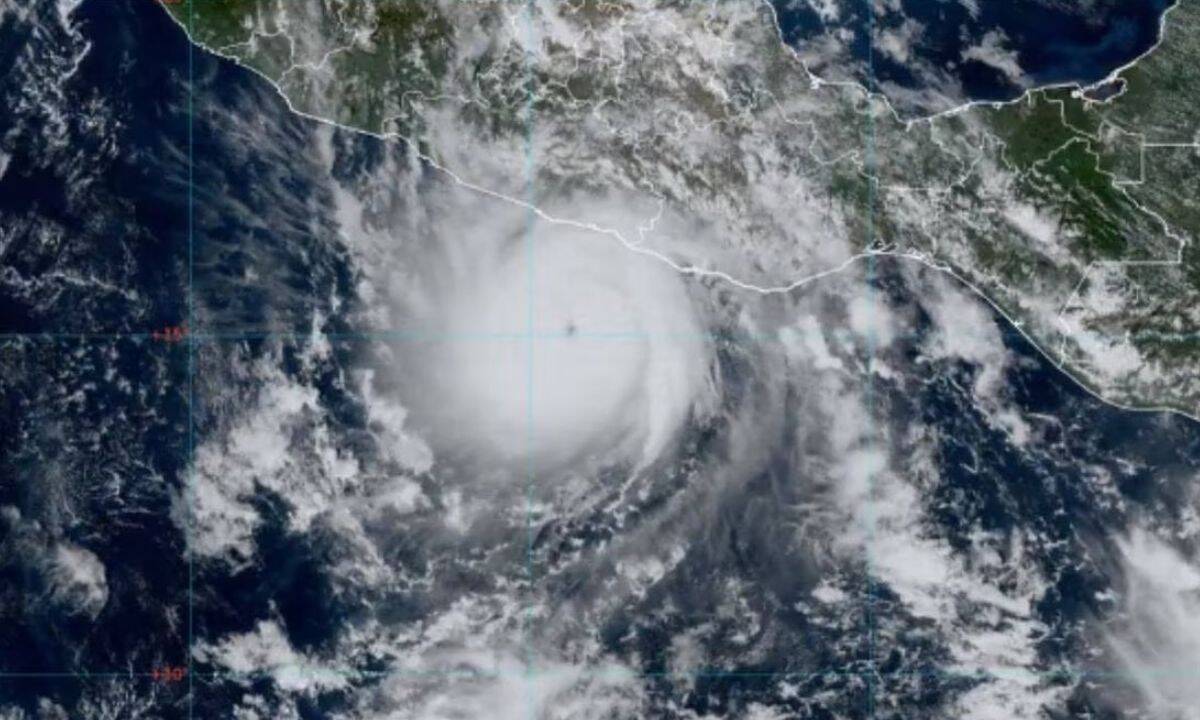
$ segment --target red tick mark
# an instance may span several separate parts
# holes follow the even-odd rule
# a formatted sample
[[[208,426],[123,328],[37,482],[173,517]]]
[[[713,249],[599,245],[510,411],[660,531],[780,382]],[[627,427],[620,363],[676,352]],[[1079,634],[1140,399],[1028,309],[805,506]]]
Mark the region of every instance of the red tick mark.
[[[170,343],[176,343],[180,342],[185,338],[187,333],[186,326],[182,325],[176,325],[174,326],[167,326],[162,329],[151,332],[151,338],[156,341]]]
[[[172,683],[181,681],[185,676],[187,672],[186,668],[179,666],[165,666],[152,669],[151,676],[155,681]]]

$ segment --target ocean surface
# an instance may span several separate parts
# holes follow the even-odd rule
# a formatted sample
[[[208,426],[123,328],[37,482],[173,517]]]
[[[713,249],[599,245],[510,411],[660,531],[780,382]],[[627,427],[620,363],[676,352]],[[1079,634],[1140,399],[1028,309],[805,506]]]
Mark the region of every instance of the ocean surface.
[[[1055,0],[901,0],[885,3],[858,0],[819,2],[815,0],[773,0],[783,39],[802,52],[812,46],[820,53],[834,35],[845,34],[834,43],[846,51],[834,63],[850,59],[858,79],[873,86],[917,92],[933,89],[968,100],[1000,101],[1015,98],[1028,86],[1069,83],[1091,84],[1146,52],[1157,42],[1163,13],[1173,4],[1170,0],[1097,0],[1062,2]],[[1001,48],[1004,52],[989,55],[1003,58],[1003,62],[986,62],[974,48]],[[903,51],[893,51],[888,35],[894,37]],[[876,15],[868,15],[867,7],[877,6]]]

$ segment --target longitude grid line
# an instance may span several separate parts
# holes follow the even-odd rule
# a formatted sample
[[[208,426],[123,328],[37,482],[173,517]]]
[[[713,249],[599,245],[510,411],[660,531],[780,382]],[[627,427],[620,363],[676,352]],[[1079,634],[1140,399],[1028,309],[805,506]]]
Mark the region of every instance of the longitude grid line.
[[[873,106],[876,84],[874,62],[874,0],[864,0],[867,12],[866,29],[866,112],[867,130],[864,149],[864,168],[866,179],[866,198],[867,202],[865,244],[867,253],[864,283],[869,307],[876,308],[874,283],[876,279],[876,258],[873,252],[875,229],[875,186],[877,171],[875,127]],[[876,635],[874,563],[873,556],[876,517],[873,505],[875,501],[875,475],[871,474],[867,477],[864,507],[867,528],[864,549],[866,591],[865,616],[867,636],[866,689],[866,709],[868,718],[875,718],[876,666]],[[873,376],[877,350],[874,323],[866,329],[867,363],[865,370],[866,419],[872,426],[867,440],[874,443],[880,432],[873,415],[877,408]]]
[[[194,501],[193,494],[195,490],[194,443],[195,419],[194,415],[195,395],[194,389],[195,367],[195,343],[190,336],[185,337],[187,341],[188,393],[187,409],[188,421],[188,452],[185,462],[186,473],[184,493],[186,500],[187,516],[185,546],[188,570],[188,618],[186,667],[188,683],[187,715],[189,719],[194,718],[195,690],[193,659],[194,635],[194,554],[192,544],[194,536]],[[194,107],[195,79],[194,66],[195,44],[192,40],[194,36],[194,22],[195,0],[188,0],[188,102],[187,106],[188,180],[187,215],[188,254],[187,331],[195,327],[194,320]]]
[[[538,220],[536,212],[534,153],[534,130],[535,77],[533,70],[534,37],[533,0],[527,0],[522,4],[527,46],[524,56],[526,98],[523,110],[525,130],[524,154],[525,190],[527,202],[525,235],[524,240],[526,260],[526,334],[525,341],[526,363],[526,475],[524,492],[525,510],[525,567],[527,604],[522,624],[526,710],[530,720],[537,720],[534,655],[530,636],[534,612],[533,511],[533,493],[535,477],[534,448],[536,442],[534,416],[535,303],[536,279],[534,272],[535,251],[533,241],[534,227]]]

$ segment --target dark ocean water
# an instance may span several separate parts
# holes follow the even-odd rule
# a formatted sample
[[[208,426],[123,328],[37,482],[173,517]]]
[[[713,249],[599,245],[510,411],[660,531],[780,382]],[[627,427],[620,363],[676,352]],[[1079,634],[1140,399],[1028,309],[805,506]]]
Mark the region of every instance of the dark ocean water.
[[[186,295],[179,291],[187,279],[187,48],[161,15],[121,2],[86,2],[75,13],[83,36],[62,27],[55,2],[23,3],[32,10],[24,22],[13,12],[0,19],[0,61],[7,70],[0,78],[0,144],[9,161],[0,181],[0,222],[4,229],[3,274],[0,278],[0,331],[88,333],[147,332],[154,327],[177,323],[186,312]]]
[[[822,36],[838,30],[848,30],[852,39],[844,42],[853,58],[860,64],[856,72],[861,80],[880,85],[893,83],[906,89],[921,90],[923,85],[936,79],[927,68],[956,80],[967,100],[1006,100],[1018,96],[1024,87],[997,69],[977,60],[963,59],[964,50],[981,42],[989,32],[1003,32],[1006,47],[1015,51],[1018,64],[1030,84],[1093,83],[1147,51],[1157,42],[1162,15],[1173,3],[1169,0],[1105,0],[1060,2],[1052,0],[899,0],[899,10],[889,9],[871,18],[866,8],[883,4],[866,0],[846,0],[834,3],[841,15],[835,20],[823,20],[809,0],[773,0],[783,36],[788,43],[800,49]],[[899,28],[906,20],[919,23],[922,29],[910,46],[909,62],[899,62],[867,41],[873,32]]]
[[[311,330],[315,312],[336,332],[339,316],[330,303],[352,308],[350,279],[314,137],[317,126],[290,113],[273,88],[236,66],[195,49],[162,9],[149,0],[83,0],[64,23],[57,4],[36,0],[0,18],[0,168],[0,457],[0,672],[26,675],[0,678],[0,710],[18,706],[36,718],[47,701],[65,709],[67,718],[126,717],[141,703],[158,718],[187,718],[186,685],[136,677],[164,667],[187,667],[190,641],[248,629],[273,606],[285,618],[298,648],[329,636],[345,619],[326,594],[321,549],[300,543],[271,521],[261,534],[265,565],[240,573],[187,562],[184,508],[192,451],[231,409],[221,403],[235,357],[251,363],[262,345],[247,339]],[[97,616],[90,616],[77,597],[57,597],[54,560],[61,548],[81,548],[103,564],[108,598]],[[186,344],[156,341],[150,333],[181,325],[199,341],[192,356]],[[214,717],[227,717],[233,700],[216,688],[206,696]],[[254,502],[267,517],[278,500],[265,495]]]
[[[76,10],[77,32],[62,25],[55,3],[27,3],[28,14],[6,13],[0,23],[0,151],[9,159],[0,181],[0,341],[0,503],[9,510],[0,527],[0,670],[31,673],[140,672],[186,660],[186,566],[182,531],[171,515],[171,497],[182,485],[187,456],[187,354],[183,346],[152,342],[142,334],[186,320],[187,210],[187,46],[160,12],[146,3],[94,1]],[[104,565],[109,600],[94,619],[70,597],[57,595],[53,560],[63,548],[83,548]],[[82,688],[52,683],[8,684],[6,700],[31,707],[48,686],[70,697]]]
[[[191,593],[179,497],[186,492],[192,442],[204,439],[206,385],[220,379],[202,374],[186,345],[156,341],[149,335],[168,326],[189,326],[189,332],[236,336],[310,329],[313,310],[337,295],[339,246],[313,162],[295,154],[296,147],[312,148],[312,125],[290,115],[272,90],[246,72],[194,49],[164,11],[149,0],[85,0],[62,22],[56,3],[36,1],[0,15],[0,192],[0,433],[0,673],[30,674],[0,679],[0,707],[19,707],[39,718],[39,705],[53,701],[71,717],[131,717],[130,697],[153,707],[152,717],[187,717],[183,685],[123,676],[188,665],[189,609],[197,604],[196,628],[207,628],[205,609],[223,602],[204,586]],[[103,564],[108,598],[94,618],[77,596],[62,593],[54,562],[64,548],[79,548]],[[285,611],[306,601],[287,587]],[[277,588],[289,563],[282,563],[269,585]],[[224,348],[214,339],[211,356],[222,359]],[[316,606],[302,615],[324,621]],[[273,114],[254,112],[265,103]]]

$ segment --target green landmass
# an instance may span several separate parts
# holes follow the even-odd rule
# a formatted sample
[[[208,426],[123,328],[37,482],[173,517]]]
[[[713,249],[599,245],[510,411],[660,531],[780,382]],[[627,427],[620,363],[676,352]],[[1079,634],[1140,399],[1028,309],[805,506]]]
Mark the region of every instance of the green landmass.
[[[1063,88],[1033,91],[1012,104],[982,105],[925,120],[904,121],[858,87],[813,83],[778,39],[771,16],[752,2],[716,4],[579,0],[537,6],[536,17],[522,16],[528,7],[502,0],[189,0],[167,7],[196,41],[270,77],[297,109],[365,131],[403,135],[440,163],[454,165],[446,127],[461,124],[463,143],[477,143],[476,156],[517,157],[532,120],[539,131],[540,186],[570,191],[647,193],[686,214],[725,224],[733,249],[750,255],[753,266],[815,273],[811,238],[829,238],[860,250],[887,248],[947,265],[988,295],[1065,367],[1102,394],[1128,404],[1200,410],[1200,258],[1193,238],[1200,234],[1200,195],[1197,120],[1200,110],[1200,0],[1183,0],[1170,12],[1163,44],[1120,74],[1123,91],[1103,103]],[[1135,368],[1109,361],[1132,351],[1142,360]],[[780,188],[796,191],[796,205],[778,202]]]

